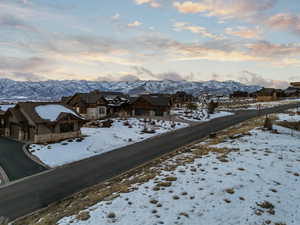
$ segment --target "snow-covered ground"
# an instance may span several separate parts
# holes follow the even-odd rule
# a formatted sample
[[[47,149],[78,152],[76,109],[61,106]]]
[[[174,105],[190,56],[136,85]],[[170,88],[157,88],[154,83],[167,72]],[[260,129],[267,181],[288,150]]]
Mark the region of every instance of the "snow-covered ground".
[[[293,109],[295,110],[290,110],[286,113],[281,113],[277,115],[278,117],[278,121],[296,122],[300,122],[300,109]]]
[[[213,147],[223,148],[236,149],[220,159],[220,154],[210,152],[207,156],[198,157],[192,162],[178,167],[172,171],[165,170],[158,177],[140,185],[136,185],[134,191],[127,193],[123,193],[115,199],[100,202],[81,212],[86,212],[88,216],[82,221],[75,216],[65,217],[56,224],[63,225],[94,225],[98,224],[133,225],[163,224],[192,225],[265,225],[269,224],[276,225],[299,225],[300,217],[300,133],[296,131],[294,136],[289,136],[291,130],[277,126],[278,134],[258,129],[254,129],[248,134],[235,139],[230,138]],[[193,154],[193,150],[198,152],[202,144],[192,147],[192,152],[179,155],[164,164],[170,164],[180,157],[186,157]],[[159,188],[154,188],[163,183]]]
[[[144,133],[140,132],[144,129],[145,124],[144,122],[134,118],[132,118],[127,120],[132,127],[132,129],[124,125],[125,120],[115,120],[111,128],[82,128],[82,134],[86,136],[83,140],[78,139],[66,141],[58,143],[46,145],[36,145],[34,144],[30,146],[30,152],[39,158],[44,163],[51,167],[61,166],[62,165],[104,153],[112,150],[118,148],[138,142],[170,131],[188,126],[188,124],[182,123],[174,123],[176,124],[175,128],[171,128],[172,122],[168,121],[156,121],[156,125],[153,126],[155,133]]]
[[[208,114],[207,110],[205,109],[202,110],[200,109],[192,111],[190,111],[183,109],[175,109],[171,111],[171,114],[176,115],[180,118],[184,120],[195,122],[203,122],[218,118],[232,115],[234,114],[230,112],[221,111],[217,111],[213,114]]]

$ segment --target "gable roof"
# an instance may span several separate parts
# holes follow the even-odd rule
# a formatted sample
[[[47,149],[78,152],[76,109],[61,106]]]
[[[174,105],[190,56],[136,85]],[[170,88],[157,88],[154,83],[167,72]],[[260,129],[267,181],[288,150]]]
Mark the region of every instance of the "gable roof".
[[[300,82],[292,82],[291,85],[295,88],[300,88]]]
[[[157,96],[147,95],[144,95],[140,96],[140,97],[136,99],[136,101],[141,98],[145,100],[151,104],[151,105],[156,106],[166,107],[170,106],[170,98],[163,96]]]
[[[69,105],[73,106],[77,103],[81,102],[87,104],[95,104],[101,99],[105,101],[110,100],[113,98],[118,97],[127,98],[129,97],[120,92],[101,92],[97,90],[87,93],[77,93],[66,101],[65,103]],[[75,98],[78,97],[78,99]]]
[[[16,116],[17,120],[20,122],[24,122],[30,120],[35,124],[46,123],[54,123],[58,121],[61,116],[62,112],[64,114],[72,114],[72,116],[78,120],[85,120],[79,116],[74,110],[67,106],[59,103],[55,103],[51,102],[52,103],[46,102],[21,102],[16,105],[16,107],[9,109],[9,112]],[[48,119],[40,113],[40,114],[37,112],[36,107],[40,107],[41,106],[46,106],[44,107],[50,106],[54,107],[59,105],[58,109],[57,116],[54,120]]]

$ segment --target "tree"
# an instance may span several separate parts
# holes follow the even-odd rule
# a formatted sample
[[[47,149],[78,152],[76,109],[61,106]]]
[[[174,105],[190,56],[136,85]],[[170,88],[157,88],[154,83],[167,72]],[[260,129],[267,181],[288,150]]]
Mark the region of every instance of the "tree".
[[[198,108],[197,104],[193,103],[188,103],[186,107],[187,109],[193,111],[198,109]]]
[[[212,101],[208,103],[208,114],[214,114],[215,110],[218,106],[218,103],[213,101],[212,99]]]

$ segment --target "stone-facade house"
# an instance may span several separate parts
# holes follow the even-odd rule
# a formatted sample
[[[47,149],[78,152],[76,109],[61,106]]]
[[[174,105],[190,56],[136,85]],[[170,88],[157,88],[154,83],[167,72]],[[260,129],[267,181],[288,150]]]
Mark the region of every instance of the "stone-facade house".
[[[120,92],[101,92],[96,90],[89,93],[78,93],[71,97],[65,97],[61,99],[68,105],[71,106],[74,110],[87,119],[92,120],[96,120],[105,118],[111,116],[118,116],[128,113],[124,111],[125,103],[128,103],[128,97]]]
[[[300,82],[293,82],[289,84],[292,85],[285,90],[284,91],[285,97],[298,97],[296,98],[300,97]]]
[[[85,118],[91,120],[95,120],[107,117],[108,113],[107,105],[108,103],[100,94],[99,92],[95,91],[94,92],[86,93],[77,93],[73,96],[68,98],[67,97],[65,102],[68,106],[72,107],[75,111]]]
[[[183,91],[180,91],[176,92],[176,93],[172,95],[172,104],[173,104],[177,107],[181,107],[194,101],[195,99],[192,94],[187,94],[187,93]]]
[[[164,97],[160,95],[141,95],[133,101],[131,105],[132,109],[132,115],[135,116],[165,116],[170,115],[170,111],[172,104],[171,99],[167,97]]]
[[[240,91],[237,91],[233,92],[230,96],[230,98],[248,98],[249,97],[249,93],[247,92]]]
[[[284,96],[284,95],[283,91],[279,89],[269,88],[264,88],[254,94],[254,97],[255,95],[257,101],[261,102],[268,101],[275,101]]]
[[[80,129],[85,121],[77,113],[67,106],[59,103],[37,102],[22,102],[24,103],[19,103],[14,107],[9,109],[5,114],[5,131],[4,135],[20,141],[26,141],[34,143],[43,143],[56,142],[62,140],[81,136],[81,132]]]
[[[292,87],[300,89],[300,82],[292,82],[291,85]]]

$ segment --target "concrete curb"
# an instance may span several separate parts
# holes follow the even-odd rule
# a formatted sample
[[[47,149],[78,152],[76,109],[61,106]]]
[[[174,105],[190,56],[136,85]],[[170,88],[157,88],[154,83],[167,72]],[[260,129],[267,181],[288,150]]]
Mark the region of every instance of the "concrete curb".
[[[23,147],[21,148],[23,148],[23,152],[24,152],[26,156],[38,164],[46,168],[47,169],[51,169],[51,167],[50,167],[41,161],[40,159],[29,152],[29,147],[30,143],[24,143]]]
[[[0,179],[5,183],[0,184],[0,186],[4,185],[8,183],[9,183],[9,179],[6,173],[2,167],[0,165]]]

